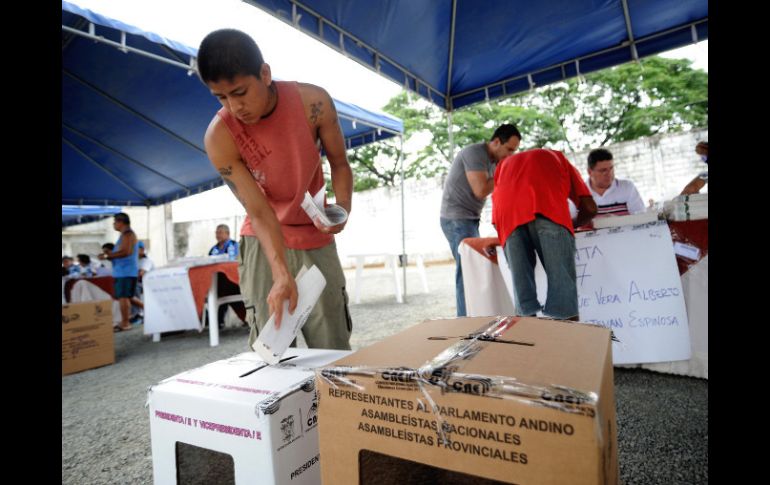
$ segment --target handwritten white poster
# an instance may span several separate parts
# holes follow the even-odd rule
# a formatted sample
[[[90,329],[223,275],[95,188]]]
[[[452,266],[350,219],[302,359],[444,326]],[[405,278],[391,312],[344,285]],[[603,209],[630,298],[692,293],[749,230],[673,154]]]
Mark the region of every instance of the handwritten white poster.
[[[599,324],[612,330],[620,342],[613,342],[613,363],[618,364],[664,362],[690,359],[691,354],[689,329],[682,285],[675,258],[670,232],[664,220],[639,225],[610,228],[576,234],[576,267],[580,320]],[[547,279],[539,259],[535,273],[539,301],[543,304],[547,293]],[[515,302],[512,288],[508,288]]]
[[[147,273],[143,278],[144,300],[144,335],[181,330],[196,329],[200,327],[188,274],[188,267],[184,266],[159,268]]]

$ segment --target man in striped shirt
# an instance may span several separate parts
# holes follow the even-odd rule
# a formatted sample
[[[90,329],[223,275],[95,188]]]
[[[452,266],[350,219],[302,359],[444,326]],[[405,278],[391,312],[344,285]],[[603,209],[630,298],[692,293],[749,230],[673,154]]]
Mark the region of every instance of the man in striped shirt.
[[[614,163],[612,153],[608,150],[600,148],[591,151],[588,156],[588,172],[589,176],[586,180],[586,184],[589,188],[598,209],[597,217],[635,214],[646,211],[644,203],[634,184],[630,180],[616,179],[614,173]]]

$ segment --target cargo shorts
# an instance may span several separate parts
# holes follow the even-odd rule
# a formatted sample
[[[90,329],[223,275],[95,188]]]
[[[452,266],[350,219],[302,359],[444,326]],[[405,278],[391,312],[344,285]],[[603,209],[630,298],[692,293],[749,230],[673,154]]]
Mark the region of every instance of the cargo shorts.
[[[345,286],[345,278],[336,249],[336,243],[333,241],[325,247],[309,250],[286,249],[286,261],[289,272],[295,277],[303,265],[307,267],[317,266],[326,280],[326,285],[322,293],[302,329],[302,333],[309,348],[318,348],[344,350],[351,350],[349,341],[352,331],[352,322],[348,306],[348,296]],[[272,272],[265,253],[261,248],[258,239],[253,236],[242,236],[239,243],[238,264],[240,283],[240,289],[246,308],[246,320],[250,327],[249,348],[257,339],[269,316],[269,308],[266,300],[273,283]]]

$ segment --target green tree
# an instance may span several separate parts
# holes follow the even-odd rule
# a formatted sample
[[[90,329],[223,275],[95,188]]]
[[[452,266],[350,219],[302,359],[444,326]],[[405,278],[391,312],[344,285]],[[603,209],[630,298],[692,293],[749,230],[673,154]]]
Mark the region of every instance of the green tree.
[[[455,155],[460,149],[471,144],[488,141],[496,128],[504,123],[514,123],[522,134],[521,149],[540,147],[563,139],[560,125],[552,115],[526,107],[515,106],[510,99],[477,104],[455,111],[452,115],[452,135]],[[451,163],[449,140],[446,115],[440,113],[430,126],[426,127],[431,133],[431,142],[417,153],[416,163],[424,166],[422,172],[429,176],[448,171]]]
[[[469,144],[487,141],[497,126],[504,123],[515,123],[523,135],[521,149],[544,147],[573,151],[664,133],[675,132],[708,125],[708,73],[692,68],[689,60],[650,57],[587,75],[582,80],[574,79],[542,87],[530,92],[461,108],[452,113],[454,153]],[[405,177],[429,177],[446,173],[451,165],[446,113],[431,103],[403,91],[388,102],[383,111],[403,119],[406,139],[420,137],[428,142],[412,153],[403,153]],[[355,191],[398,183],[400,142],[392,139],[351,151],[349,155],[355,178]]]
[[[496,127],[504,123],[514,123],[526,134],[522,143],[523,149],[540,146],[563,139],[560,123],[548,114],[531,109],[513,105],[511,100],[499,100],[494,102],[478,104],[453,112],[452,119],[455,153],[461,148],[470,144],[489,140]],[[446,113],[426,101],[402,92],[389,101],[383,111],[403,119],[404,125],[404,137],[422,136],[429,141],[415,153],[405,154],[404,172],[406,178],[424,178],[446,173],[451,165]],[[400,148],[396,140],[389,140],[358,149],[348,155],[356,177],[356,190],[383,185],[394,185],[398,180]],[[382,154],[388,161],[388,165],[382,162]]]
[[[353,170],[354,180],[354,192],[384,186],[395,186],[400,169],[399,162],[400,152],[398,140],[389,139],[348,151],[348,159]]]
[[[662,133],[676,132],[708,124],[708,73],[691,67],[691,61],[682,59],[670,59],[654,56],[587,75],[584,81],[573,79],[553,85],[546,86],[531,93],[520,95],[513,98],[520,104],[534,105],[550,112],[562,128],[567,149],[572,150],[626,141]]]

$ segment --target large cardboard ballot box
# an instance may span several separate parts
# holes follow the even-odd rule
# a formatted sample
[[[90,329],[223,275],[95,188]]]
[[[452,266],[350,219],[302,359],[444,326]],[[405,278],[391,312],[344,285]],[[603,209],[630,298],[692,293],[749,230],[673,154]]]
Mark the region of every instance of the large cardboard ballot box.
[[[519,485],[572,484],[618,484],[616,422],[610,330],[596,325],[522,317],[483,317],[426,321],[350,355],[316,372],[319,401],[319,427],[322,483],[328,484],[515,483]]]

